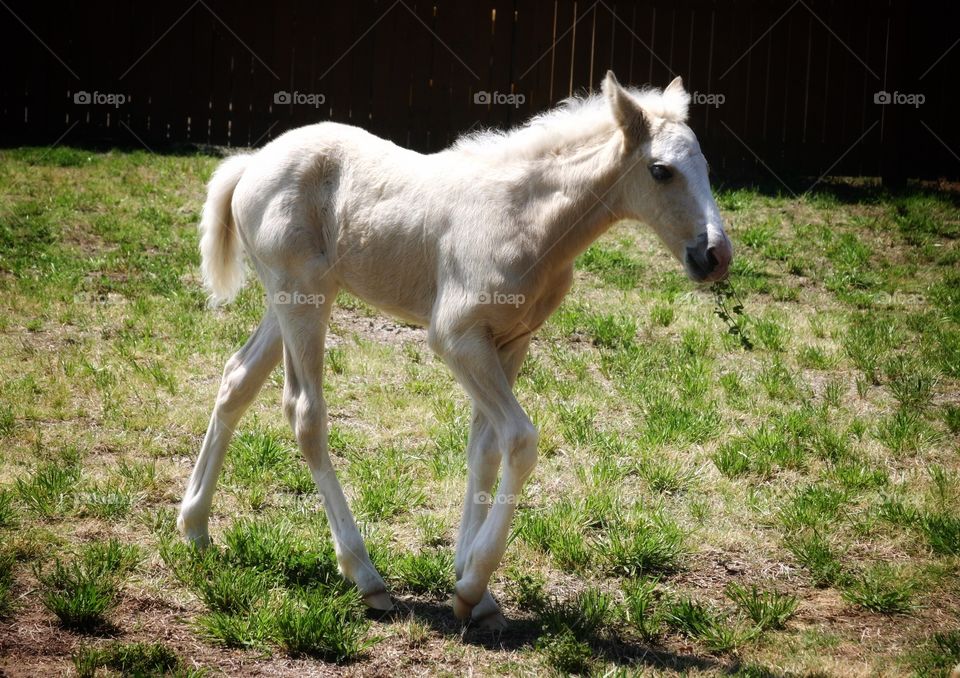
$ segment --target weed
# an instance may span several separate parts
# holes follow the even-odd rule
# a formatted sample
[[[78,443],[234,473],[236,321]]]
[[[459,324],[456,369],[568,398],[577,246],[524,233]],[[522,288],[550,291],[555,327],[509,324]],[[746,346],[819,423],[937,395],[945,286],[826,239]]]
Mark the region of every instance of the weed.
[[[559,634],[548,634],[537,640],[536,649],[544,654],[546,661],[550,667],[562,675],[585,674],[589,671],[593,654],[590,645],[578,639],[577,635],[569,629],[563,629]]]
[[[79,678],[94,678],[98,668],[105,668],[125,676],[137,676],[142,677],[171,675],[197,675],[183,669],[181,660],[173,650],[160,643],[124,643],[116,642],[101,648],[81,647],[72,656],[74,667]]]
[[[252,568],[277,577],[288,585],[305,586],[321,584],[330,586],[342,581],[338,568],[333,546],[329,534],[323,533],[309,538],[295,530],[289,520],[282,518],[265,518],[261,520],[246,519],[237,521],[224,533],[224,542],[227,548],[226,557],[229,561],[241,567]]]
[[[889,380],[889,388],[897,401],[902,411],[923,412],[929,408],[931,401],[934,387],[937,381],[937,375],[930,367],[922,364],[917,358],[899,355],[887,362],[885,366],[886,374]]]
[[[754,623],[761,630],[782,628],[794,613],[798,604],[798,599],[794,596],[780,593],[776,591],[761,591],[754,585],[748,589],[738,583],[732,582],[725,588],[725,595],[739,607]]]
[[[881,562],[865,570],[846,584],[843,589],[844,598],[869,610],[884,613],[901,613],[908,612],[913,608],[912,599],[917,586],[916,582],[904,576],[900,569]]]
[[[83,513],[105,519],[112,519],[122,516],[128,515],[135,501],[135,497],[133,493],[114,484],[107,484],[103,486],[95,487],[83,495],[84,508]]]
[[[194,622],[195,629],[204,637],[216,643],[233,648],[264,648],[273,635],[276,622],[275,611],[271,606],[262,606],[254,610],[237,613],[214,611],[199,615]]]
[[[231,614],[249,614],[266,599],[271,587],[271,581],[265,574],[254,569],[231,567],[214,559],[209,559],[203,562],[210,566],[195,576],[191,587],[210,611]]]
[[[19,523],[19,519],[17,510],[14,504],[14,497],[12,492],[6,489],[0,489],[0,528],[5,528],[16,527]]]
[[[960,663],[960,628],[938,632],[928,639],[910,655],[911,664],[916,671],[916,675],[922,678],[946,678],[954,667]]]
[[[684,634],[701,642],[709,649],[717,651],[728,651],[746,642],[756,635],[755,629],[746,629],[733,623],[711,607],[688,598],[680,598],[669,603],[664,610],[664,618],[667,624]]]
[[[117,583],[112,575],[99,572],[92,572],[81,563],[77,562],[66,564],[57,559],[51,571],[44,572],[37,568],[35,574],[43,589],[41,593],[41,601],[46,608],[57,616],[65,627],[83,631],[91,631],[106,624],[106,614],[116,605]]]
[[[675,316],[675,312],[672,306],[664,304],[656,304],[651,308],[650,315],[651,321],[656,325],[663,327],[668,327],[673,321]]]
[[[355,660],[377,641],[367,638],[369,623],[363,618],[363,607],[358,592],[352,591],[336,594],[325,588],[312,588],[297,592],[290,593],[283,602],[277,614],[275,633],[277,642],[291,655],[306,655],[341,664]]]
[[[560,600],[553,598],[546,599],[535,610],[546,632],[553,634],[560,634],[567,630],[574,632],[579,638],[590,639],[596,637],[609,623],[612,619],[614,609],[611,597],[595,588],[588,588],[570,599]]]
[[[782,352],[786,349],[787,334],[787,330],[783,323],[783,319],[769,315],[765,317],[756,319],[753,325],[753,337],[760,346],[770,351],[777,352]]]
[[[275,433],[262,429],[240,432],[232,441],[227,457],[225,480],[226,484],[249,489],[266,488],[277,482],[286,490],[299,494],[303,494],[314,491],[315,487],[306,466],[296,448]]]
[[[372,520],[382,520],[408,511],[424,503],[426,496],[415,486],[414,478],[401,449],[392,447],[379,451],[373,456],[353,459],[350,468],[350,473],[356,479],[357,495],[353,504],[354,510],[360,515]]]
[[[943,419],[950,432],[955,435],[960,433],[960,405],[946,405],[943,409]]]
[[[714,312],[727,327],[727,332],[735,337],[743,348],[747,350],[753,350],[753,344],[746,331],[748,317],[744,312],[744,306],[732,285],[727,281],[721,281],[713,284],[711,288],[714,295],[716,307]]]
[[[611,573],[634,577],[650,573],[671,572],[677,569],[685,552],[683,530],[673,521],[660,512],[655,512],[652,516],[639,515],[610,527],[600,548]]]
[[[61,462],[48,462],[39,466],[29,478],[17,478],[16,489],[21,502],[36,515],[48,519],[60,516],[73,508],[76,488],[80,475],[79,461],[68,460]]]
[[[906,411],[901,409],[880,421],[876,426],[875,437],[897,455],[916,453],[939,438],[936,433],[924,419],[914,412]]]
[[[780,510],[779,519],[782,526],[788,531],[792,532],[807,528],[820,528],[835,524],[838,519],[840,510],[848,500],[845,492],[822,486],[809,486],[795,491],[793,495]]]
[[[617,316],[606,314],[590,314],[585,317],[587,332],[597,347],[608,349],[621,349],[633,345],[637,330],[635,321],[630,316]]]
[[[34,573],[42,588],[41,600],[45,607],[56,615],[64,626],[81,631],[91,631],[106,624],[106,614],[116,606],[119,585],[117,577],[135,566],[141,557],[139,547],[122,543],[117,539],[111,539],[105,542],[95,542],[85,547],[69,562],[56,558],[52,568],[45,570],[38,565],[34,566]]]
[[[655,601],[655,592],[658,580],[642,578],[629,580],[623,584],[623,592],[624,600],[622,612],[625,622],[638,631],[645,640],[650,641],[656,638],[660,630],[662,619],[652,608]]]
[[[454,586],[454,562],[453,553],[448,549],[433,548],[421,551],[417,553],[405,552],[399,555],[391,555],[389,569],[390,577],[401,590],[440,597],[450,594]]]
[[[16,561],[14,553],[6,550],[0,550],[0,619],[4,619],[10,616],[14,609],[14,605],[12,599],[11,594],[14,581],[14,576],[13,572]]]
[[[326,363],[334,374],[342,375],[346,373],[347,367],[347,352],[341,347],[329,347],[326,352]]]
[[[826,370],[833,368],[837,362],[836,357],[830,354],[822,348],[812,345],[808,345],[801,348],[797,356],[798,364],[802,367],[807,369]]]
[[[787,537],[785,544],[801,564],[807,568],[809,572],[814,585],[822,587],[839,583],[844,579],[840,560],[833,547],[821,532],[814,530],[792,534]]]
[[[582,506],[569,502],[561,502],[547,509],[523,511],[519,514],[515,531],[524,541],[541,551],[549,554],[558,567],[567,571],[580,571],[590,562],[591,554],[584,535],[587,519]]]
[[[685,489],[693,477],[693,472],[684,466],[681,462],[668,459],[659,459],[655,460],[648,458],[639,465],[639,473],[654,491],[666,493],[676,493]]]

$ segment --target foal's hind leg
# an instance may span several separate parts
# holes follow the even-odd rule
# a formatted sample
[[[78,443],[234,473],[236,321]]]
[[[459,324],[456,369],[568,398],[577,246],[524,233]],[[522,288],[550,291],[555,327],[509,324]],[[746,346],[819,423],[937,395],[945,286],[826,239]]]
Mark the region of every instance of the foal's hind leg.
[[[250,405],[272,369],[280,360],[282,353],[281,335],[275,315],[268,309],[260,324],[244,346],[227,361],[215,405],[203,444],[184,496],[177,523],[181,532],[189,541],[204,547],[208,542],[208,517],[217,479],[233,432],[242,415]]]
[[[326,326],[337,289],[331,284],[314,290],[306,283],[289,289],[300,291],[311,290],[312,294],[303,297],[316,303],[275,305],[280,322],[284,345],[285,383],[283,401],[286,414],[321,495],[333,538],[338,564],[343,575],[357,585],[366,604],[373,609],[388,610],[393,607],[384,582],[372,564],[337,477],[328,453],[327,413],[322,390],[322,379]]]

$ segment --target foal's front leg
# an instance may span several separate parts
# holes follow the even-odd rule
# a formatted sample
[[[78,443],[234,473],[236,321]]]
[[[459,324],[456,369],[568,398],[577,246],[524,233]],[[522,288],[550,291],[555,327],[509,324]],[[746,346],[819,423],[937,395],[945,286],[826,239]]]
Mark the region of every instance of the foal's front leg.
[[[498,491],[492,505],[468,546],[461,540],[460,547],[466,549],[466,555],[458,555],[458,561],[462,563],[453,603],[455,614],[461,619],[470,619],[475,608],[489,596],[487,589],[491,575],[502,559],[516,505],[524,483],[535,466],[537,457],[537,432],[512,393],[512,381],[516,374],[508,375],[490,338],[478,327],[467,332],[431,338],[435,349],[440,353],[490,425],[503,461],[503,469]],[[517,370],[527,347],[525,342],[516,365]]]
[[[467,489],[456,553],[455,568],[458,581],[463,574],[471,547],[477,534],[488,515],[492,490],[500,465],[500,452],[495,431],[479,407],[474,403],[471,421],[471,427],[467,449],[468,467]],[[515,340],[499,349],[498,354],[501,366],[511,387],[515,382],[529,346],[530,336],[526,335]],[[471,620],[493,630],[502,630],[507,624],[498,604],[487,589],[480,601],[472,610]]]

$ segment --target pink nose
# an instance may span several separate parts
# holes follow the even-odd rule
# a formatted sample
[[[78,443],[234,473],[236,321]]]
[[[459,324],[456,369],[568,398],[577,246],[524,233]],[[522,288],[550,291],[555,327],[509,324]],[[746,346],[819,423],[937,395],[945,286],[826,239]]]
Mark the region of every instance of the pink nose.
[[[708,272],[707,279],[709,281],[721,280],[727,276],[732,258],[732,248],[726,237],[723,242],[719,244],[709,246],[706,252],[707,261],[710,267]]]

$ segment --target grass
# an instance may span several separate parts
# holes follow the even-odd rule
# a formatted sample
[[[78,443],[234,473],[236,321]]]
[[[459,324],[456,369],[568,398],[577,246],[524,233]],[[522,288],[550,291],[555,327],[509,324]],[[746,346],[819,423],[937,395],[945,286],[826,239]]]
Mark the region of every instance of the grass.
[[[9,618],[16,608],[12,598],[12,590],[14,579],[14,568],[16,564],[16,560],[13,554],[5,550],[0,551],[0,619]]]
[[[361,604],[358,593],[351,591],[336,596],[323,589],[307,589],[301,593],[289,596],[282,605],[276,618],[276,638],[281,647],[293,655],[306,655],[327,661],[343,663],[357,659],[374,641],[367,638],[369,623],[360,616]]]
[[[783,628],[788,620],[795,612],[799,601],[796,596],[780,593],[776,591],[761,591],[754,585],[749,588],[732,581],[726,588],[725,592],[728,598],[753,621],[756,627],[762,630]]]
[[[120,585],[120,576],[132,569],[140,559],[138,547],[134,545],[124,545],[118,540],[112,539],[107,542],[98,542],[86,546],[70,560],[64,561],[57,557],[50,567],[35,566],[35,575],[41,587],[41,601],[44,607],[57,616],[63,626],[79,631],[91,632],[108,625],[107,615],[117,605]]]
[[[161,643],[127,643],[115,642],[103,647],[82,647],[73,654],[73,664],[78,678],[94,678],[100,669],[107,669],[123,675],[140,676],[176,676],[189,677],[202,675],[202,671],[185,668],[181,659],[174,650]]]
[[[913,608],[913,598],[917,583],[900,573],[898,569],[887,564],[875,564],[860,574],[844,587],[843,594],[846,599],[869,610],[882,613],[907,613]]]
[[[943,622],[960,616],[957,559],[960,555],[960,294],[960,212],[956,195],[915,186],[896,194],[874,186],[825,183],[801,198],[743,187],[717,194],[737,254],[730,286],[713,292],[694,286],[647,228],[620,224],[579,257],[572,292],[537,334],[517,382],[518,399],[541,430],[540,459],[519,500],[505,558],[490,587],[512,625],[499,639],[471,626],[462,635],[447,605],[454,584],[453,552],[463,499],[471,405],[419,331],[381,318],[369,304],[342,291],[330,325],[325,379],[331,460],[399,613],[369,616],[340,573],[322,501],[282,412],[283,369],[273,371],[230,445],[211,513],[212,548],[200,555],[175,538],[175,508],[207,424],[224,361],[243,344],[263,312],[262,289],[252,281],[225,310],[209,310],[198,280],[197,221],[215,158],[204,156],[59,148],[0,150],[0,445],[0,633],[11,664],[42,673],[81,672],[59,648],[68,632],[82,664],[98,672],[185,675],[201,664],[216,673],[228,665],[263,674],[287,671],[291,661],[318,672],[398,670],[419,673],[653,675],[944,675],[957,661],[955,628]]]

